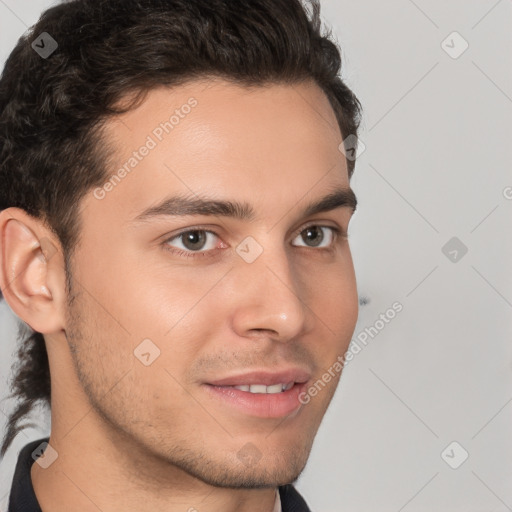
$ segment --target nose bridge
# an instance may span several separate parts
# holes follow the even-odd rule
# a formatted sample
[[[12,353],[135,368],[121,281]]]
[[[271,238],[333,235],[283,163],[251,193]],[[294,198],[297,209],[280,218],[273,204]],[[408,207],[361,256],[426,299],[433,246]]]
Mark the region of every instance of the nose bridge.
[[[241,335],[248,330],[269,330],[274,331],[279,339],[286,340],[295,336],[304,328],[307,314],[307,309],[302,296],[301,282],[291,265],[284,246],[280,245],[271,246],[269,241],[268,246],[261,249],[260,254],[251,262],[241,262],[239,270],[244,276],[239,280],[244,283],[244,288],[235,317],[235,324]],[[249,248],[249,252],[255,250],[254,246]]]

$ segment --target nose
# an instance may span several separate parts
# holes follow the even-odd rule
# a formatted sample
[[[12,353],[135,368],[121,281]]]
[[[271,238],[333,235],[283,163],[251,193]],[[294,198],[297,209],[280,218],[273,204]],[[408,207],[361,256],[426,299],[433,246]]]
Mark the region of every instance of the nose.
[[[236,307],[232,318],[233,328],[239,336],[248,337],[265,334],[278,341],[286,342],[302,334],[307,327],[310,316],[310,311],[302,296],[306,290],[304,280],[300,280],[291,266],[283,248],[278,255],[276,250],[272,256],[266,251],[255,261],[249,264],[241,261],[232,278],[236,280]]]

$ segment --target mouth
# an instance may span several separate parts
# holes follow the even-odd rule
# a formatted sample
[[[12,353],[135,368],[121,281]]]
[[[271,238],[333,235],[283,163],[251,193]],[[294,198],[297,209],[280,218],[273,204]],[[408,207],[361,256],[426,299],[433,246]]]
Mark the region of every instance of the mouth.
[[[272,373],[263,371],[230,377],[203,384],[202,386],[210,398],[214,399],[221,406],[236,410],[246,415],[262,418],[278,418],[296,414],[303,404],[299,400],[299,396],[306,389],[310,376],[309,372],[298,369],[291,369]]]
[[[232,386],[223,386],[226,387],[230,387],[241,391],[253,393],[264,394],[272,394],[281,393],[288,390],[292,388],[295,383],[296,382],[292,381],[288,383],[280,383],[268,386],[264,384],[252,384]]]

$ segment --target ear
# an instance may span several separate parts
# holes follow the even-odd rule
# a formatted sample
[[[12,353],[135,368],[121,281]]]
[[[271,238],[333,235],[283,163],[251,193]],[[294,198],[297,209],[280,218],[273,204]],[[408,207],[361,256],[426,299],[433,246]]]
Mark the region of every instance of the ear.
[[[44,334],[50,334],[64,329],[64,317],[66,300],[64,260],[60,245],[55,236],[42,221],[30,216],[22,209],[10,207],[0,212],[0,286],[5,299],[15,314],[35,331]]]

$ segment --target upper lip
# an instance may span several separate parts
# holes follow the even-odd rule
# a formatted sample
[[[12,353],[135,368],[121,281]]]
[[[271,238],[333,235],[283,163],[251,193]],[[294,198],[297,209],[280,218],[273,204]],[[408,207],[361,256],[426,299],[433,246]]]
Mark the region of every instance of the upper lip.
[[[226,377],[212,381],[206,383],[216,386],[232,386],[258,384],[269,386],[281,383],[286,384],[290,382],[299,383],[307,382],[310,378],[311,374],[306,370],[296,367],[292,367],[283,369],[271,371],[267,370],[259,370]]]

